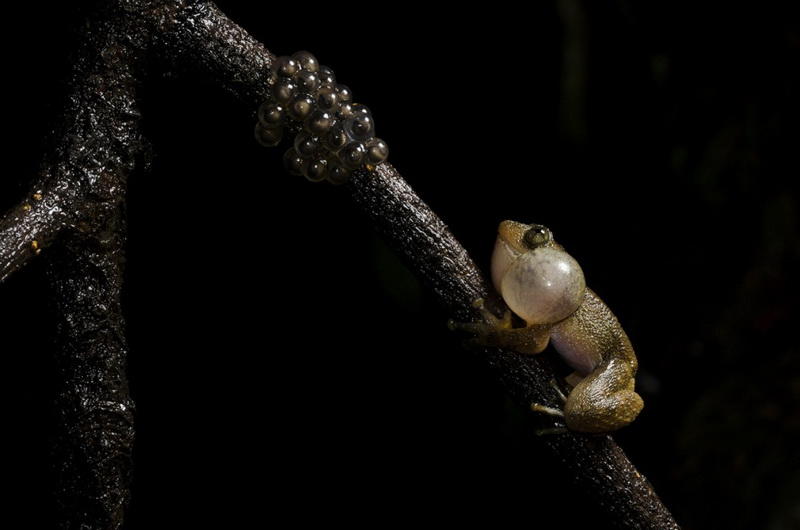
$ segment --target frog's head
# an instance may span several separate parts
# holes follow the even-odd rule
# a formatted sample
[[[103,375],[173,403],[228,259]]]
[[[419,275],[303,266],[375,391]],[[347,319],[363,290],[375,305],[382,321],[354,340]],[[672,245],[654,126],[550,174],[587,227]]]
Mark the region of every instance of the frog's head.
[[[507,220],[501,222],[498,228],[498,235],[491,265],[492,280],[496,289],[500,290],[500,281],[512,263],[523,254],[537,248],[546,247],[555,245],[551,231],[543,225],[537,224],[526,224],[514,221]]]
[[[538,224],[526,224],[508,220],[500,223],[498,230],[498,237],[506,244],[512,247],[516,252],[520,253],[546,246],[551,246],[554,244],[552,233],[546,226]]]

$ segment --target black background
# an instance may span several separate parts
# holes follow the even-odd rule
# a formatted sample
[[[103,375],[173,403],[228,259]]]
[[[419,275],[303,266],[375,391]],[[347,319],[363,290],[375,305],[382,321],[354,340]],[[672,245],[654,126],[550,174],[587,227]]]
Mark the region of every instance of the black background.
[[[800,523],[800,356],[793,333],[798,321],[798,61],[800,38],[791,13],[755,3],[737,9],[690,2],[648,2],[646,7],[623,1],[581,4],[577,14],[563,8],[572,2],[534,2],[523,15],[512,3],[434,11],[431,5],[274,5],[262,2],[220,1],[219,6],[278,55],[308,48],[374,112],[378,134],[389,142],[391,161],[456,234],[482,268],[487,267],[497,223],[504,218],[547,224],[583,267],[589,284],[618,315],[640,356],[639,388],[647,406],[639,419],[615,437],[686,528],[793,528]],[[127,291],[131,388],[138,407],[135,475],[128,529],[266,526],[274,521],[384,525],[396,521],[452,524],[486,518],[498,526],[515,518],[545,527],[601,527],[592,508],[530,432],[524,411],[511,406],[479,357],[460,348],[443,326],[448,317],[375,234],[341,189],[288,176],[280,166],[281,149],[265,150],[252,140],[253,113],[204,79],[152,75],[142,87],[143,126],[154,147],[153,171],[130,179]],[[2,511],[34,528],[51,525],[47,450],[51,424],[53,321],[42,271],[47,252],[0,287],[0,332],[5,348],[2,391],[4,427],[3,480],[13,489]],[[59,111],[63,80],[81,13],[67,5],[45,11],[34,5],[11,7],[5,16],[26,38],[4,33],[7,152],[0,201],[7,208],[22,198],[38,164],[43,138]]]

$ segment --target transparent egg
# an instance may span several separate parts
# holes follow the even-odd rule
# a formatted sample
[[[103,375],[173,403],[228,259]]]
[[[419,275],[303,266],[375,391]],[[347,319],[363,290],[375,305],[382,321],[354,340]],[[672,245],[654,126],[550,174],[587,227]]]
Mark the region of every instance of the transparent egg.
[[[351,137],[357,140],[365,140],[374,135],[374,121],[368,109],[362,106],[358,106],[354,115],[345,121],[345,129]]]
[[[300,65],[296,60],[291,57],[285,56],[277,58],[273,66],[273,71],[280,77],[289,78],[294,76],[300,69]]]
[[[288,106],[288,113],[294,120],[302,121],[311,113],[314,107],[314,101],[312,97],[306,94],[299,94],[293,97]]]
[[[338,93],[340,101],[343,103],[348,103],[352,102],[353,98],[352,92],[350,90],[346,85],[341,84],[337,84],[336,89]]]
[[[300,91],[308,93],[312,93],[318,89],[321,83],[316,73],[302,69],[295,77],[295,81]]]
[[[345,120],[350,118],[354,115],[353,104],[349,103],[340,103],[336,111],[336,117],[341,120]]]
[[[268,102],[264,102],[258,109],[258,119],[261,124],[266,127],[274,127],[282,124],[285,114],[282,106]]]
[[[342,125],[337,123],[338,124],[333,125],[324,138],[324,144],[326,148],[335,153],[344,147],[350,141]]]
[[[276,102],[282,105],[288,104],[294,96],[296,92],[296,86],[292,79],[280,79],[274,86],[272,90]]]
[[[324,86],[324,84],[335,85],[336,81],[334,73],[332,69],[328,67],[323,65],[324,66],[320,66],[318,73],[320,81]]]
[[[273,147],[279,144],[282,138],[283,131],[282,127],[270,128],[265,127],[259,122],[257,122],[255,127],[254,134],[257,141],[262,145],[266,147]]]
[[[335,88],[329,85],[323,85],[317,93],[317,98],[316,102],[319,109],[326,111],[335,111],[339,103],[339,96]]]
[[[327,160],[323,159],[314,159],[309,162],[305,169],[305,177],[312,182],[319,182],[326,179],[327,175]]]
[[[320,110],[316,110],[310,114],[305,123],[306,129],[312,134],[318,136],[322,136],[331,129],[336,122],[334,115],[330,112]]]
[[[343,166],[349,169],[357,169],[363,165],[366,155],[366,147],[360,142],[351,142],[339,151],[338,156]]]
[[[350,170],[342,166],[336,160],[329,160],[328,165],[328,171],[327,178],[330,183],[338,185],[343,184],[349,181],[351,174]]]
[[[294,148],[291,148],[285,152],[283,159],[284,166],[289,173],[294,175],[301,176],[305,174],[305,167],[307,164],[307,160],[302,157]]]
[[[387,143],[379,138],[374,138],[367,143],[367,161],[373,165],[377,165],[385,161],[388,157],[389,152]]]
[[[319,69],[319,63],[314,55],[307,51],[298,51],[292,55],[292,59],[298,62],[302,69],[308,71],[313,72],[317,72]]]
[[[321,145],[319,138],[306,133],[301,133],[296,136],[294,144],[294,148],[301,156],[310,157],[317,153]]]

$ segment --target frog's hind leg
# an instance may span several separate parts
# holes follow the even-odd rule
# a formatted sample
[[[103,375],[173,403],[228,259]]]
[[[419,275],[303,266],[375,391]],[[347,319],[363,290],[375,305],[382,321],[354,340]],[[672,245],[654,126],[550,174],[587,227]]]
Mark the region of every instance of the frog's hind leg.
[[[628,389],[622,389],[600,399],[589,399],[580,392],[573,392],[565,406],[565,415],[569,429],[578,431],[592,433],[602,433],[616,430],[632,422],[643,408],[643,399],[635,392]]]

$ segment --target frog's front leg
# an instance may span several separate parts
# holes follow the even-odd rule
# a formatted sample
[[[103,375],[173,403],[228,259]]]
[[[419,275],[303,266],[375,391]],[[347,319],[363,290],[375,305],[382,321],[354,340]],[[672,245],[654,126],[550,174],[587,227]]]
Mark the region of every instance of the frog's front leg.
[[[502,318],[498,318],[486,308],[483,299],[478,299],[472,305],[481,311],[483,321],[473,322],[457,322],[450,320],[447,326],[452,330],[458,330],[467,332],[473,335],[472,341],[481,345],[499,347],[522,353],[538,354],[542,352],[548,344],[552,325],[530,325],[520,328],[513,328],[511,312],[507,309]],[[532,411],[564,419],[564,413],[562,409],[534,403],[530,407]],[[561,434],[568,432],[564,426],[557,425],[552,427],[537,430],[536,435]],[[558,386],[555,380],[551,380],[551,385],[563,403],[568,399]]]
[[[521,353],[537,354],[543,351],[549,342],[551,325],[530,325],[520,328],[512,328],[512,318],[510,310],[506,310],[502,318],[498,318],[486,308],[483,299],[478,299],[472,305],[479,309],[484,321],[472,322],[457,322],[450,320],[447,326],[452,330],[464,331],[473,335],[473,341],[477,344],[502,348]]]

